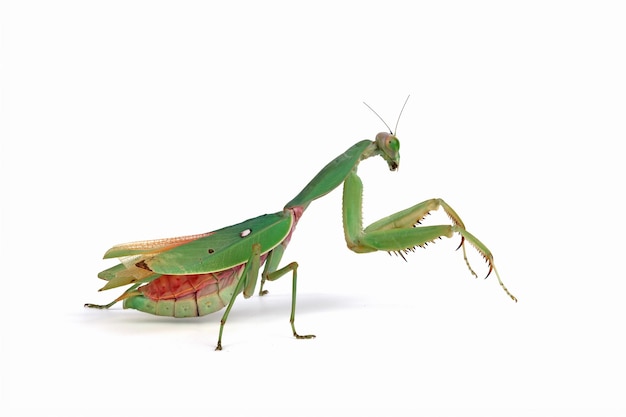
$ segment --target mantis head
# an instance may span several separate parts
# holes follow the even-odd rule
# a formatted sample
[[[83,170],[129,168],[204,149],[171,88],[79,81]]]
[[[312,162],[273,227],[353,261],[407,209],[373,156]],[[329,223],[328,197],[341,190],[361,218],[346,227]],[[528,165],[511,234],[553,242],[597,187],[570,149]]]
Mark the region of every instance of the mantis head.
[[[395,135],[387,132],[381,132],[376,135],[375,143],[378,149],[380,155],[387,163],[391,171],[394,171],[398,169],[400,160],[399,149],[400,145],[399,141]]]
[[[399,151],[400,144],[398,139],[384,120],[374,109],[364,102],[364,103],[385,125],[389,129],[389,133],[385,132],[381,132],[376,135],[375,142],[377,150],[376,154],[380,154],[382,158],[386,161],[391,171],[396,171],[399,166],[399,162],[400,158]],[[395,128],[396,132],[398,124],[403,111],[410,96],[407,96],[398,117]]]

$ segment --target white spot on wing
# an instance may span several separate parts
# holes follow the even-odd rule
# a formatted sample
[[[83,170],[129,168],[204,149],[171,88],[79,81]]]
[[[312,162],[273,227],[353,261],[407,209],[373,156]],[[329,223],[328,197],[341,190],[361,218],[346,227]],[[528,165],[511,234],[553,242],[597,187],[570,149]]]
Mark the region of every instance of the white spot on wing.
[[[243,238],[247,236],[251,233],[251,229],[247,229],[243,230],[240,234],[240,238],[241,237]]]

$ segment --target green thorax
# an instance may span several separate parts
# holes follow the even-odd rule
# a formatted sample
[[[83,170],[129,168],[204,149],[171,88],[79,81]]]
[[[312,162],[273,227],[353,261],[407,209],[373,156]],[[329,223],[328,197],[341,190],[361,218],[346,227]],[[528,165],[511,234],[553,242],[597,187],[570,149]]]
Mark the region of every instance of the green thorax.
[[[375,143],[370,140],[362,140],[351,147],[329,163],[312,179],[296,197],[286,204],[285,209],[301,206],[305,208],[312,201],[325,195],[340,185],[354,168],[358,165],[360,161],[374,155],[377,149]]]

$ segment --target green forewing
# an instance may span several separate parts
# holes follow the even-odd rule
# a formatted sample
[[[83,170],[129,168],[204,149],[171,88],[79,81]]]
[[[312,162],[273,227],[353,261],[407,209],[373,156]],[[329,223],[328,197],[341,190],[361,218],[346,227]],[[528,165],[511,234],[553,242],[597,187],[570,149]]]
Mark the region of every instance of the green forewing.
[[[290,212],[278,212],[247,220],[241,223],[218,230],[209,235],[176,247],[170,250],[145,257],[143,262],[155,273],[175,275],[208,273],[223,270],[249,261],[252,253],[252,245],[258,242],[261,246],[261,254],[267,253],[283,241],[291,229],[293,220]]]

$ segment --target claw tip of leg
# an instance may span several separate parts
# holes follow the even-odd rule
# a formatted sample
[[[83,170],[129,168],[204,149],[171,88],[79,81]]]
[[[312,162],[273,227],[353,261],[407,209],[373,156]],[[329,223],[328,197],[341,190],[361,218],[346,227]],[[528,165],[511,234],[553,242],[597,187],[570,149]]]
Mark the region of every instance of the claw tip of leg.
[[[486,274],[485,279],[487,279],[491,273],[493,269],[494,268],[490,265],[487,275]]]

